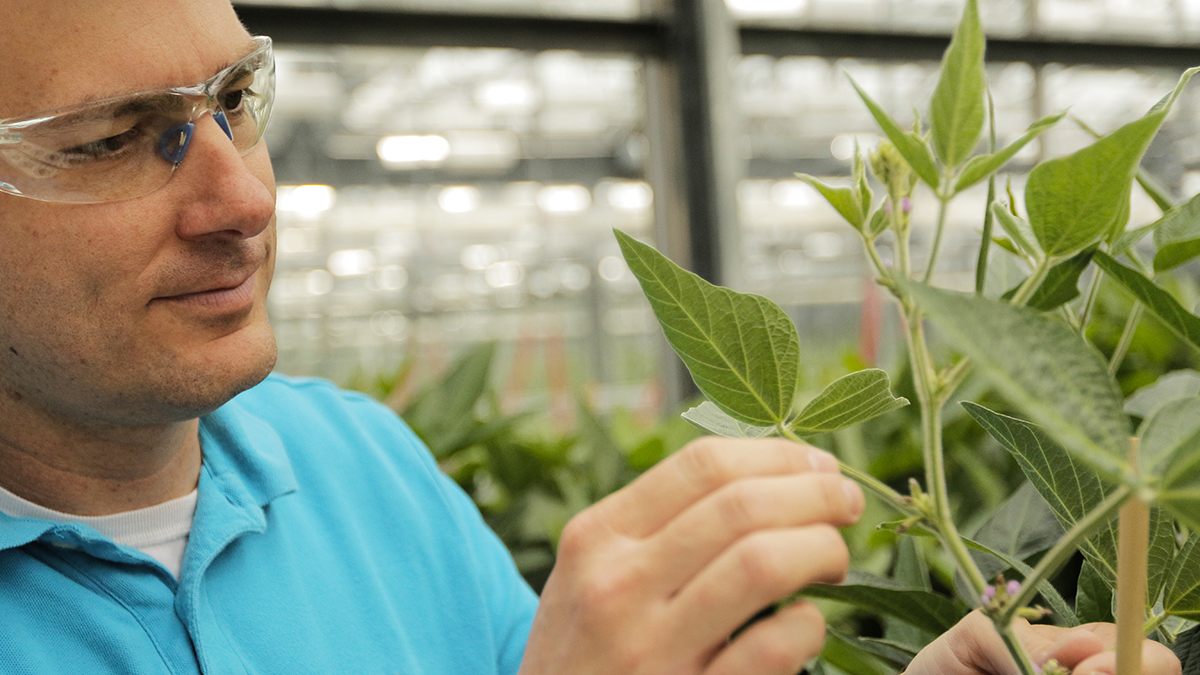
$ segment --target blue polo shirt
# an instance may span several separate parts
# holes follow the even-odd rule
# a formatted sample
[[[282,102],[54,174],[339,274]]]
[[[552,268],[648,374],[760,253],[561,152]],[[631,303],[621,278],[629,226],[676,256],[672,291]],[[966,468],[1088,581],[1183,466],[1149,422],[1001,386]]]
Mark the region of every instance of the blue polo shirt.
[[[134,549],[117,545],[88,526],[0,515],[0,675],[41,675],[267,675],[461,675],[513,674],[518,670],[537,599],[518,574],[504,546],[485,525],[470,499],[440,472],[423,444],[390,410],[359,394],[346,392],[321,381],[273,376],[201,420],[202,467],[197,508],[179,582],[158,561]]]

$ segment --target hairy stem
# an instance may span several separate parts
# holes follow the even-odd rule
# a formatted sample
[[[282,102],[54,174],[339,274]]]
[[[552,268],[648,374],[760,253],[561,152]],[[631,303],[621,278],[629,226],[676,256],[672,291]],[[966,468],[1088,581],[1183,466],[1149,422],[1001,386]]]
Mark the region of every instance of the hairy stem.
[[[987,197],[985,205],[985,215],[980,250],[977,262],[975,285],[975,291],[977,295],[982,295],[985,287],[990,249],[994,224],[994,217],[992,211],[992,205],[995,200],[996,184],[996,177],[994,172],[989,176]],[[994,100],[990,87],[987,92],[989,115],[989,153],[996,153],[996,124]]]
[[[1109,376],[1114,376],[1119,369],[1122,362],[1127,353],[1144,309],[1143,304],[1135,302],[1126,322],[1124,329],[1110,360],[1108,370]]]
[[[926,487],[933,497],[934,510],[932,524],[939,538],[953,556],[958,566],[969,581],[977,601],[981,601],[986,582],[955,526],[950,508],[944,458],[941,409],[951,392],[944,388],[935,373],[922,327],[920,313],[914,308],[906,313],[908,347],[921,411],[923,438],[923,454],[926,476]]]
[[[1026,650],[1024,646],[1017,638],[1010,622],[1009,624],[1002,625],[997,625],[996,629],[1005,643],[1006,646],[1016,662],[1023,675],[1036,675],[1041,673],[1038,667],[1033,663],[1032,659]]]
[[[1041,581],[1049,579],[1071,556],[1083,541],[1111,519],[1113,513],[1131,497],[1133,490],[1127,485],[1121,485],[1115,490],[1098,506],[1077,522],[1042,558],[1022,583],[1020,590],[1010,601],[1003,611],[996,616],[995,620],[998,625],[1008,625],[1021,607],[1026,606],[1033,598]]]
[[[929,283],[932,277],[940,251],[944,233],[948,211],[949,198],[942,198],[940,205],[939,212],[934,241],[929,253],[929,257],[923,279],[923,283]]]

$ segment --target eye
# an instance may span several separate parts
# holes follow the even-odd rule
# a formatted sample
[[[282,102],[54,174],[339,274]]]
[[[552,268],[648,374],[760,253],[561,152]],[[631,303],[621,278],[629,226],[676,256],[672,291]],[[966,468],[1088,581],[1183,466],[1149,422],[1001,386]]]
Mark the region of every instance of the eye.
[[[233,115],[241,113],[243,104],[247,94],[247,89],[238,89],[221,94],[220,99],[221,108],[225,111],[227,115]]]
[[[73,159],[81,160],[107,159],[119,154],[133,143],[142,133],[140,129],[135,126],[121,133],[94,141],[66,148],[61,151],[64,155]]]

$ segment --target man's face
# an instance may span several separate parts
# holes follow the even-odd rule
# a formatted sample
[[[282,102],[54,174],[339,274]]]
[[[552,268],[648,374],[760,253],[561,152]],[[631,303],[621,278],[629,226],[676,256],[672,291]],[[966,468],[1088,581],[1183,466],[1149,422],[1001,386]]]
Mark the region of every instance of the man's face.
[[[30,412],[71,425],[139,425],[181,421],[206,413],[264,377],[275,363],[275,343],[267,321],[265,301],[275,259],[274,181],[265,143],[242,158],[209,114],[199,119],[187,154],[167,185],[147,195],[125,201],[95,204],[47,203],[0,193],[0,425],[15,413]],[[74,2],[23,2],[0,26],[0,119],[111,96],[164,87],[194,85],[248,54],[254,48],[226,0],[82,0]]]

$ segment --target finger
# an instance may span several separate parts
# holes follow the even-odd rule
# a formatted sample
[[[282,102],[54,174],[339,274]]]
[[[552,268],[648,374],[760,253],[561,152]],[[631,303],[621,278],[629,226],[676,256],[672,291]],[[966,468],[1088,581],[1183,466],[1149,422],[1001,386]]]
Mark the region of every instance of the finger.
[[[753,625],[722,649],[704,671],[704,675],[743,675],[747,673],[758,675],[795,675],[809,661],[820,653],[824,641],[825,623],[818,609],[810,603],[802,601],[783,607],[771,617]]]
[[[811,473],[751,478],[734,481],[701,498],[648,540],[648,559],[674,562],[659,566],[667,592],[674,592],[736,541],[759,530],[798,527],[823,523],[843,527],[853,524],[863,512],[864,496],[857,484],[838,473]]]
[[[596,505],[598,512],[615,532],[635,537],[643,537],[655,532],[700,498],[739,478],[813,472],[837,472],[837,460],[824,451],[781,439],[726,439],[707,437],[693,442],[652,468],[624,489],[604,499]]]
[[[1041,664],[1053,659],[1066,668],[1072,669],[1088,658],[1104,651],[1104,644],[1100,637],[1086,627],[1081,626],[1069,629],[1057,628],[1056,635],[1044,630],[1047,636],[1053,638],[1055,641],[1042,647],[1035,647],[1022,637],[1023,642],[1029,647],[1035,662]]]
[[[693,650],[700,646],[719,644],[761,609],[812,583],[838,583],[844,579],[848,568],[849,553],[840,533],[830,525],[814,525],[804,527],[762,531],[746,536],[731,546],[690,580],[669,602],[667,609],[670,625],[679,626],[674,647],[682,651]]]
[[[1143,643],[1142,660],[1142,675],[1181,675],[1181,666],[1177,657],[1165,646],[1146,639]],[[1116,670],[1116,654],[1112,651],[1105,651],[1087,658],[1075,666],[1072,671],[1073,675],[1113,675]]]

